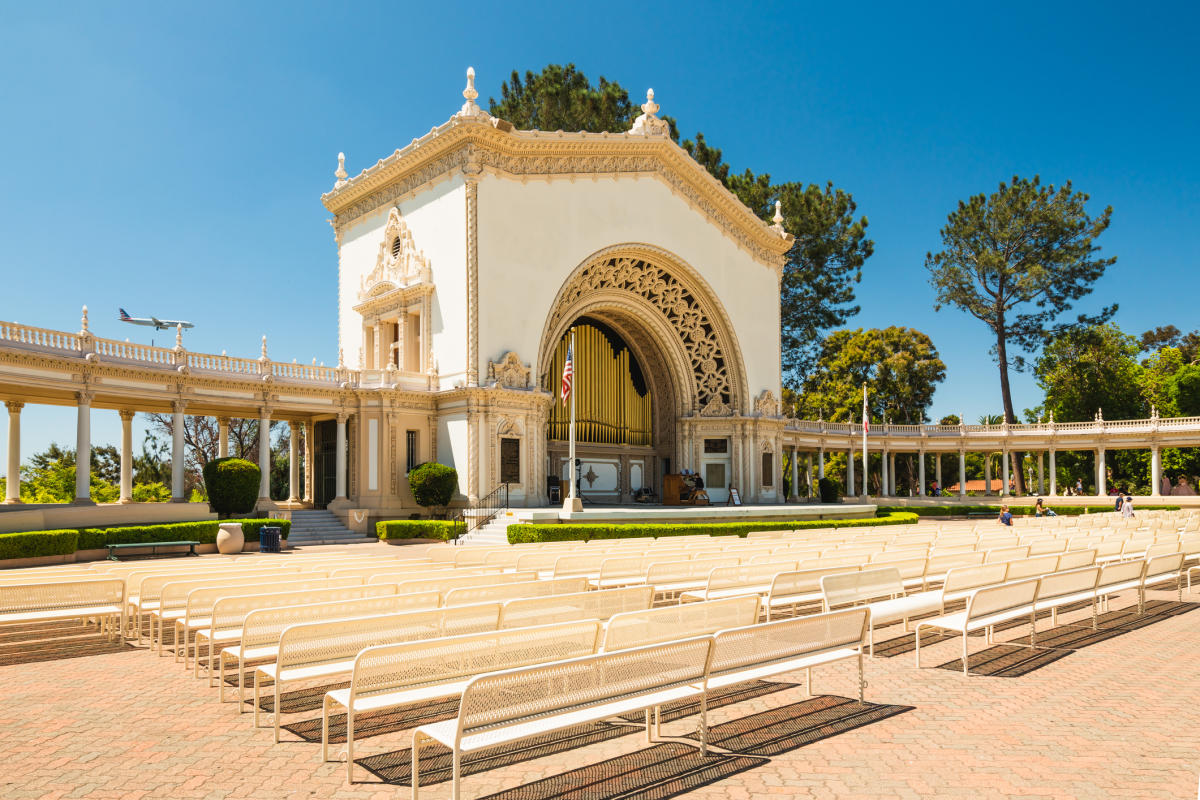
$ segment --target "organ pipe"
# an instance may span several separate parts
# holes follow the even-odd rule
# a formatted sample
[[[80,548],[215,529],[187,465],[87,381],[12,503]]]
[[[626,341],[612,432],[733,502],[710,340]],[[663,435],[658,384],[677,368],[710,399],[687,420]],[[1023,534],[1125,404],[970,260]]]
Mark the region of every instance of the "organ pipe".
[[[652,408],[649,390],[639,396],[632,377],[634,366],[632,352],[621,341],[615,356],[613,338],[596,327],[583,322],[576,325],[576,348],[574,370],[574,389],[577,393],[576,426],[577,441],[604,444],[650,446],[652,442]],[[556,399],[551,412],[550,435],[552,439],[566,441],[569,436],[570,409],[561,400],[561,379],[566,357],[567,340],[564,336],[556,349],[547,379],[550,384],[546,388],[554,394]]]

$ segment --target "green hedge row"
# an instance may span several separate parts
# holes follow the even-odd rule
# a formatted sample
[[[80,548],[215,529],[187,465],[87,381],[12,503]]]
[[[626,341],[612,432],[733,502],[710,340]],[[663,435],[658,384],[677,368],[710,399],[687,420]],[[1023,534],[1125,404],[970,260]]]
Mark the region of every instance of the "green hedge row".
[[[880,515],[874,518],[764,522],[742,522],[699,524],[594,525],[580,524],[513,524],[508,527],[508,539],[511,544],[521,543],[650,537],[662,537],[692,535],[734,535],[742,537],[753,531],[817,529],[912,524],[918,522],[918,516],[905,510]]]
[[[189,522],[97,528],[51,530],[0,534],[0,559],[23,558],[69,554],[81,550],[101,549],[110,544],[136,544],[186,540],[193,540],[205,544],[214,544],[221,523],[217,521],[193,521]],[[240,521],[246,541],[257,542],[259,528],[268,525],[282,527],[282,537],[286,539],[290,531],[290,520],[248,519]]]
[[[910,512],[922,517],[944,517],[955,516],[964,517],[972,513],[981,513],[985,512],[999,514],[1001,505],[971,505],[952,506],[881,506],[877,509],[879,513],[896,512]],[[1059,515],[1069,516],[1109,512],[1113,511],[1112,505],[1104,506],[1062,506],[1058,505],[1046,506]],[[1149,510],[1179,510],[1180,506],[1139,504],[1135,498],[1134,511]],[[1009,505],[1009,511],[1015,516],[1033,516],[1034,506]]]
[[[380,540],[421,538],[448,541],[453,537],[456,523],[452,521],[436,520],[403,520],[401,521],[380,521],[376,523],[376,535]]]

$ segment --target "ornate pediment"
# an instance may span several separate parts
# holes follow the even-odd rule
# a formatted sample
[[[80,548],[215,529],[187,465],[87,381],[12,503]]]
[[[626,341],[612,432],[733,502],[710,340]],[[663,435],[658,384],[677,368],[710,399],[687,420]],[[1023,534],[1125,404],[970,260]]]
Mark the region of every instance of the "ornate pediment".
[[[380,244],[375,266],[372,271],[360,279],[359,299],[363,300],[384,294],[392,290],[416,283],[431,283],[431,270],[425,254],[415,247],[412,235],[397,208],[393,207],[389,212],[388,218]]]
[[[488,369],[488,380],[494,382],[495,386],[520,389],[528,388],[531,374],[531,368],[523,363],[515,352],[509,351],[499,363],[489,360]]]
[[[756,413],[763,416],[773,417],[779,415],[779,402],[770,390],[764,390],[754,401],[754,408]]]
[[[703,417],[726,417],[732,415],[732,410],[729,405],[723,402],[718,397],[714,397],[701,408],[699,413]]]

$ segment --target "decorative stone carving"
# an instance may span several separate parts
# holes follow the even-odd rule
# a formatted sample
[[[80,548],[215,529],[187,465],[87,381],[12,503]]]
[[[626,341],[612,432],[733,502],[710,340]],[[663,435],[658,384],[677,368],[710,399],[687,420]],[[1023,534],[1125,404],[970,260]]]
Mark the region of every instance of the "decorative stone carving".
[[[654,100],[654,91],[651,87],[647,92],[647,102],[641,105],[643,113],[637,117],[629,133],[647,135],[670,135],[670,130],[668,122],[657,117],[656,115],[660,107]]]
[[[532,369],[523,363],[515,352],[509,351],[499,363],[489,360],[488,369],[488,380],[500,387],[521,389],[528,388]]]
[[[723,417],[732,415],[732,410],[729,405],[714,398],[700,409],[700,415],[704,417]]]
[[[497,426],[497,434],[500,436],[514,436],[518,437],[523,435],[523,427],[520,420],[502,416]]]
[[[770,390],[763,390],[761,394],[755,398],[754,407],[756,413],[762,416],[774,417],[779,415],[779,402]]]
[[[392,208],[389,213],[375,265],[371,272],[360,278],[359,300],[363,300],[412,283],[428,283],[432,281],[432,272],[424,253],[415,247],[412,235],[397,208]]]
[[[659,312],[676,333],[688,357],[693,374],[697,402],[707,416],[717,416],[721,407],[728,415],[733,393],[727,358],[718,339],[716,322],[692,291],[664,268],[641,259],[627,256],[601,257],[576,273],[564,289],[558,307],[551,319],[551,328],[557,323],[566,309],[579,300],[600,289],[623,290],[639,296]]]

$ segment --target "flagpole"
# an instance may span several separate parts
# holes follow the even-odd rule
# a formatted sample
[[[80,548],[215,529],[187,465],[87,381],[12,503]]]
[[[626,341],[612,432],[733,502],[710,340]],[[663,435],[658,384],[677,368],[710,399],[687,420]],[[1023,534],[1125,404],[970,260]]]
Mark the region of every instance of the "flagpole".
[[[564,511],[582,511],[582,504],[577,494],[576,441],[576,399],[578,382],[576,378],[574,353],[575,335],[575,330],[573,326],[570,331],[570,340],[569,351],[572,355],[572,369],[570,399],[569,452],[569,473],[570,479],[569,494],[564,503]]]
[[[862,475],[862,494],[864,501],[868,498],[868,478],[869,474],[867,441],[868,421],[867,390],[865,381],[863,384],[863,410],[862,433],[862,456],[863,460]]]

